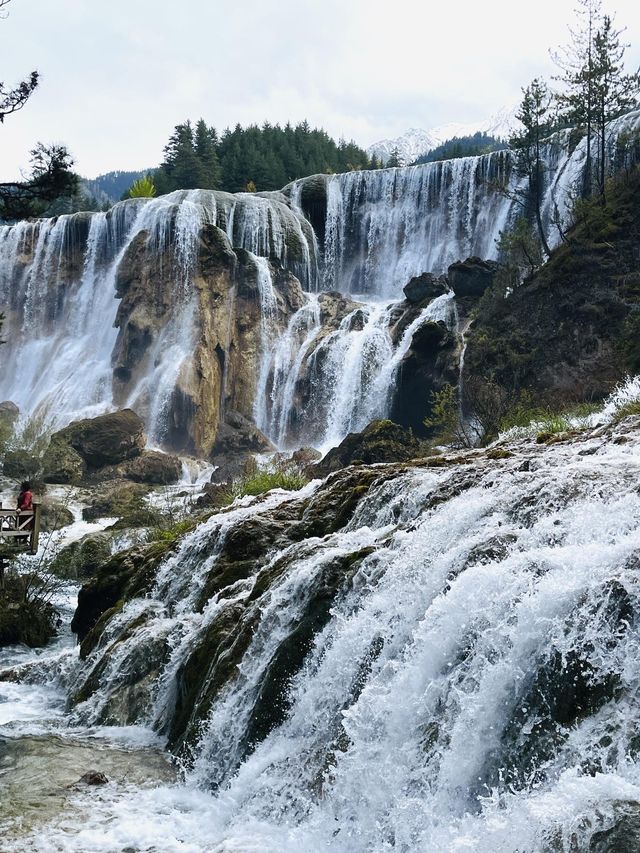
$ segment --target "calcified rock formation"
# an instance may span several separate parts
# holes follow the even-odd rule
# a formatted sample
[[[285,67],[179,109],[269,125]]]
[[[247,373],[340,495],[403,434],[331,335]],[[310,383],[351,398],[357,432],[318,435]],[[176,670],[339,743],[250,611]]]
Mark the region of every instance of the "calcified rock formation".
[[[418,292],[399,310],[397,303],[408,280],[426,273],[443,274],[451,263],[470,257],[495,258],[497,237],[518,211],[517,204],[496,185],[518,188],[510,152],[407,168],[306,178],[278,193],[233,195],[208,191],[181,191],[159,199],[122,202],[109,212],[0,227],[0,307],[7,315],[0,399],[14,402],[25,416],[41,412],[57,426],[119,406],[131,406],[142,414],[151,443],[209,454],[226,409],[251,418],[273,443],[283,448],[312,444],[324,448],[335,445],[346,433],[393,411],[404,423],[419,426],[425,410],[408,411],[407,398],[418,391],[402,383],[420,351],[427,351],[429,364],[420,367],[425,399],[445,381],[456,381],[450,362],[460,350],[454,298],[446,291],[414,312]],[[547,186],[542,215],[550,243],[558,238],[551,219],[566,212],[570,191],[584,174],[584,144],[570,151],[567,135],[560,135],[544,147]],[[640,125],[640,113],[632,113],[610,128],[610,157],[619,160],[618,134]],[[426,323],[444,324],[439,342],[432,327],[412,346],[412,338]],[[340,291],[345,297],[317,296],[320,290]]]
[[[115,401],[119,404],[129,403],[146,418],[151,432],[173,447],[210,454],[227,409],[252,417],[263,350],[261,277],[267,276],[274,306],[270,321],[276,329],[283,329],[305,300],[299,281],[288,272],[278,268],[277,273],[266,262],[241,249],[234,252],[224,232],[212,224],[199,229],[197,251],[198,264],[189,283],[191,288],[175,288],[175,262],[170,252],[160,253],[149,245],[149,235],[142,231],[128,248],[117,270],[116,295],[121,298],[115,322],[119,330],[113,353]],[[160,357],[161,370],[156,369]]]

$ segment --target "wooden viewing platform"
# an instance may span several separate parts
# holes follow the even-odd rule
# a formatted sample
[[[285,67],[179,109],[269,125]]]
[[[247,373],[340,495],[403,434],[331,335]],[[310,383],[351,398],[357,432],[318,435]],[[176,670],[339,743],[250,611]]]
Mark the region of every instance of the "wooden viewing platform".
[[[3,509],[0,502],[0,588],[3,584],[5,566],[8,561],[22,553],[34,555],[37,553],[39,542],[41,505],[35,502],[32,510],[21,511],[16,509]]]

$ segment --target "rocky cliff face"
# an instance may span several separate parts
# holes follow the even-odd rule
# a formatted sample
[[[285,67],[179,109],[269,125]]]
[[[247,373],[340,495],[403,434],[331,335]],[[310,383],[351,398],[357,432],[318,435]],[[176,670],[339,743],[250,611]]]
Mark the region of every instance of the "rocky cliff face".
[[[113,355],[116,402],[127,403],[149,420],[164,418],[164,423],[158,425],[168,445],[174,448],[210,455],[226,410],[234,410],[252,419],[262,351],[261,305],[255,256],[240,249],[233,250],[224,232],[212,224],[202,228],[198,234],[197,262],[189,292],[176,286],[179,275],[172,252],[159,253],[149,242],[149,235],[142,232],[129,247],[119,267],[116,282],[116,293],[121,299],[116,319],[119,331]],[[271,267],[271,272],[276,299],[272,322],[281,332],[305,300],[300,284],[294,276],[280,268]],[[174,348],[173,361],[180,360],[178,371],[171,364],[168,377],[159,376],[154,388],[154,368],[162,347]]]

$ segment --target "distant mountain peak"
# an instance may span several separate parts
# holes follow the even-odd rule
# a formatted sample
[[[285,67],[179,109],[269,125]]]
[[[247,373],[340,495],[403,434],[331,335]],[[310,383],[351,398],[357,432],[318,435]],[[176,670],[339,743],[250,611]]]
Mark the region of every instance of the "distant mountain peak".
[[[401,161],[407,165],[454,137],[471,136],[479,131],[501,139],[506,139],[518,128],[519,122],[515,117],[516,107],[504,107],[486,120],[468,123],[458,123],[450,122],[428,129],[411,128],[399,137],[378,141],[366,149],[369,156],[375,156],[386,164],[390,158],[393,151],[397,149]]]

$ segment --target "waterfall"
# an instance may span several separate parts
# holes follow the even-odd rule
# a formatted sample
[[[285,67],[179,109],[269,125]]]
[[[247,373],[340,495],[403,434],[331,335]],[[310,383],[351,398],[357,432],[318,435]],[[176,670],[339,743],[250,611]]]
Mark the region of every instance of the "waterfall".
[[[150,443],[160,445],[167,434],[174,388],[189,366],[196,340],[199,313],[192,280],[198,269],[199,237],[204,225],[218,225],[233,245],[262,256],[260,270],[264,257],[273,257],[293,271],[307,287],[314,290],[317,280],[316,242],[309,224],[290,208],[281,194],[255,195],[193,190],[176,192],[156,199],[121,202],[106,214],[79,214],[0,228],[0,307],[6,315],[3,333],[9,344],[3,348],[3,370],[0,379],[0,398],[15,401],[25,418],[38,413],[51,429],[113,408],[112,358],[118,334],[115,325],[119,304],[116,294],[117,272],[128,250],[141,235],[146,236],[147,250],[158,259],[160,273],[174,277],[171,318],[152,341],[147,372],[139,377],[123,402],[145,415]]]
[[[271,393],[275,420],[265,426],[269,435],[281,447],[295,447],[306,443],[325,452],[339,443],[347,433],[361,430],[373,419],[386,417],[391,407],[399,368],[411,345],[415,332],[427,322],[443,322],[453,329],[455,324],[453,294],[448,293],[431,301],[407,327],[395,345],[391,334],[392,316],[398,305],[393,302],[375,302],[361,305],[349,313],[340,323],[338,328],[318,341],[321,328],[307,306],[293,318],[290,328],[273,359],[273,384]],[[296,393],[303,384],[307,392],[303,404]]]
[[[193,356],[199,341],[201,307],[193,280],[198,276],[203,229],[219,228],[230,245],[249,253],[257,265],[261,304],[260,351],[255,375],[247,386],[258,390],[244,409],[280,448],[313,442],[325,449],[375,416],[387,415],[396,366],[411,344],[393,345],[389,334],[390,307],[411,277],[426,272],[443,273],[451,262],[473,255],[495,258],[497,237],[519,211],[512,197],[519,185],[509,150],[491,154],[404,168],[315,176],[296,181],[281,192],[232,194],[207,190],[177,191],[161,198],[122,201],[107,213],[79,214],[0,228],[0,309],[6,313],[0,398],[15,401],[25,418],[37,413],[53,427],[127,403],[142,412],[152,444],[162,444],[169,434],[179,389],[199,375]],[[173,287],[148,308],[146,331],[153,337],[145,352],[145,367],[114,379],[120,303],[115,289],[122,261],[137,250],[141,240],[163,283],[169,278]],[[572,191],[581,181],[585,165],[585,140],[571,149],[568,131],[552,138],[544,147],[546,190],[541,216],[552,246],[560,238],[553,220],[567,221]],[[272,320],[273,270],[282,268],[295,274],[309,296],[306,305],[290,304],[285,320]],[[364,307],[336,328],[322,330],[316,295],[322,289],[353,295]],[[607,146],[611,169],[625,161],[619,145],[626,133],[640,127],[640,111],[612,122]],[[217,353],[223,375],[222,411],[228,399],[229,353]],[[237,292],[235,283],[225,301],[231,342]]]
[[[272,349],[276,343],[277,330],[275,323],[277,308],[277,299],[273,284],[271,272],[268,261],[264,258],[253,255],[253,259],[257,268],[257,283],[260,301],[261,331],[261,357],[254,406],[254,420],[258,427],[263,430],[268,429],[268,412],[266,400],[267,390],[267,384],[271,367],[271,359]]]
[[[131,600],[108,624],[102,643],[72,677],[72,691],[91,684],[91,695],[75,709],[74,725],[114,722],[133,707],[121,698],[149,693],[138,719],[167,731],[179,710],[186,668],[199,682],[192,686],[190,758],[184,787],[139,791],[112,786],[99,799],[76,800],[73,812],[49,827],[45,837],[72,841],[74,828],[88,827],[79,845],[117,830],[119,846],[134,846],[143,834],[136,816],[145,814],[145,843],[168,848],[281,851],[460,850],[494,853],[588,850],[591,837],[613,825],[621,811],[640,801],[637,694],[640,687],[640,588],[636,563],[640,545],[640,438],[632,423],[548,448],[520,443],[511,448],[514,455],[498,463],[475,453],[451,468],[381,466],[369,488],[345,472],[323,485],[311,484],[298,497],[274,492],[264,504],[240,506],[204,522],[161,566],[149,597]],[[356,481],[364,494],[349,521],[331,532],[299,542],[295,530],[298,520],[321,519],[331,493],[352,488]],[[232,561],[240,535],[252,537],[253,570]],[[256,529],[269,538],[290,523],[291,541],[256,543]],[[151,684],[144,674],[149,665],[161,671]]]
[[[294,404],[296,388],[302,366],[312,344],[320,330],[320,311],[317,296],[309,295],[306,303],[292,317],[285,332],[272,350],[271,358],[264,369],[266,377],[271,376],[269,403],[259,418],[267,435],[280,447],[286,446]]]
[[[398,298],[409,279],[426,271],[441,273],[454,261],[473,255],[489,258],[495,256],[495,238],[507,224],[513,202],[493,189],[492,184],[508,183],[512,168],[510,153],[501,151],[481,157],[471,157],[399,169],[387,169],[376,172],[353,172],[329,178],[327,188],[327,214],[324,277],[326,288],[383,298]]]
[[[117,306],[114,287],[115,262],[109,260],[120,238],[120,217],[97,214],[91,218],[88,233],[82,233],[83,221],[77,217],[64,216],[34,224],[22,223],[11,228],[0,228],[0,304],[9,307],[3,332],[9,342],[3,349],[3,370],[0,376],[0,398],[13,400],[25,414],[39,414],[56,426],[74,418],[96,414],[111,406],[111,354],[117,333],[113,327]],[[78,257],[77,280],[65,278],[64,265],[70,263],[71,251]]]

